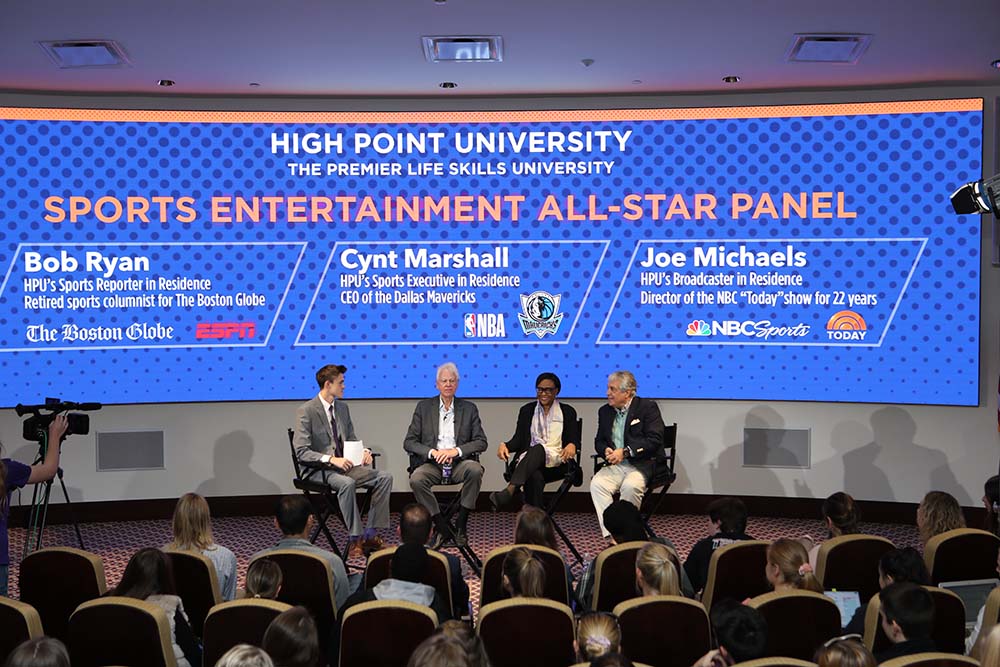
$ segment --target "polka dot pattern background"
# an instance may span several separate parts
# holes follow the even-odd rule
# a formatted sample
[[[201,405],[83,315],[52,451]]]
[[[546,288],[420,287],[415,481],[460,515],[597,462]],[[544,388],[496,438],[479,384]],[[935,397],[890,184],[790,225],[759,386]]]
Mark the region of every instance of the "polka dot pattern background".
[[[313,393],[312,374],[322,363],[343,363],[352,368],[352,398],[411,397],[433,393],[433,368],[446,359],[460,364],[463,394],[472,397],[520,396],[540,369],[559,371],[565,397],[601,395],[606,373],[621,367],[636,371],[641,394],[652,397],[960,404],[978,403],[980,218],[952,214],[947,197],[958,185],[981,177],[982,113],[978,111],[796,116],[785,117],[459,123],[394,124],[390,122],[316,124],[0,120],[0,265],[7,267],[0,299],[0,373],[9,386],[20,386],[18,400],[54,395],[113,403],[300,398]],[[789,309],[757,304],[714,305],[711,313],[683,304],[644,308],[635,303],[638,273],[627,272],[639,243],[670,251],[692,241],[772,252],[792,243],[809,256],[801,275],[813,290],[875,293],[879,305],[860,311],[880,346],[827,345],[824,320],[836,311],[804,311],[813,345],[677,345],[667,342],[695,319],[785,321]],[[343,270],[332,249],[391,243],[401,252],[420,243],[443,253],[484,252],[506,245],[512,264],[491,274],[520,277],[521,287],[474,287],[475,303],[399,304],[394,309],[341,301]],[[211,279],[213,292],[260,294],[264,305],[195,307],[171,306],[41,309],[27,306],[24,299],[50,293],[26,290],[25,278],[94,278],[101,274],[62,271],[25,273],[25,252],[59,257],[63,251],[82,258],[88,250],[115,257],[148,255],[150,272],[120,271],[113,278],[182,277]],[[371,220],[291,222],[287,207],[262,208],[259,221],[237,220],[235,208],[213,210],[211,198],[255,197],[439,197],[523,195],[516,219],[508,207],[500,220],[392,222]],[[475,158],[455,150],[456,137],[487,132],[630,132],[625,146],[560,155],[509,150]],[[729,216],[734,193],[780,198],[783,193],[843,192],[849,218]],[[120,349],[98,349],[104,342],[30,342],[28,326],[58,327],[69,322],[81,327],[124,326],[145,322],[175,327],[178,339],[133,341]],[[356,133],[442,132],[441,149],[434,155],[353,155],[349,142]],[[92,212],[59,223],[44,220],[55,211],[68,216],[70,197],[152,200],[147,216],[103,222]],[[628,219],[623,204],[627,196],[680,195],[690,206],[699,192],[717,197],[716,216],[688,220],[645,202],[639,220]],[[538,289],[560,297],[564,318],[556,333],[540,339],[521,330],[522,299]],[[343,133],[346,154],[291,157],[271,154],[271,134]],[[397,163],[403,169],[394,176],[291,175],[287,161],[322,163]],[[503,337],[466,336],[468,314],[504,317]],[[587,167],[589,173],[546,173],[543,167],[561,161]],[[253,337],[220,328],[231,322],[254,323]],[[441,175],[410,175],[420,164],[445,164]],[[550,197],[560,210],[538,220]],[[47,380],[49,367],[60,367],[58,387]],[[488,272],[419,270],[412,275]],[[531,165],[541,173],[515,173],[515,165]],[[114,204],[105,203],[100,215],[114,217]],[[107,295],[80,289],[73,296]],[[605,174],[593,165],[613,162]]]

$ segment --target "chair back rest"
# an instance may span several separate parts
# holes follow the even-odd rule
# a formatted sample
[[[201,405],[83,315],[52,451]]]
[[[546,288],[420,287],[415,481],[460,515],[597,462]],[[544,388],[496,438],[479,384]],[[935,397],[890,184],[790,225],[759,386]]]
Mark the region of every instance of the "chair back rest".
[[[301,605],[308,609],[316,622],[319,638],[321,654],[325,658],[330,642],[330,632],[337,622],[336,600],[332,570],[328,561],[319,555],[300,550],[290,549],[277,549],[260,554],[259,558],[268,558],[278,565],[282,573],[282,585],[277,600],[290,605]]]
[[[697,662],[701,656],[711,649],[711,626],[707,612],[701,603],[679,596],[651,596],[624,601],[617,605],[613,612],[618,618],[622,636],[622,652],[630,658],[657,667],[689,667]]]
[[[1000,622],[1000,587],[996,587],[989,595],[984,605],[985,609],[980,633],[984,636],[990,632],[994,626]]]
[[[950,591],[932,586],[923,587],[930,593],[934,601],[934,626],[932,632],[932,638],[939,651],[961,654],[965,652],[965,612],[964,605],[958,595]],[[865,621],[864,643],[872,652],[876,653],[888,648],[891,644],[882,627],[880,615],[880,597],[876,595],[870,599],[866,610]]]
[[[351,607],[345,612],[342,624],[339,661],[340,667],[368,667],[376,665],[380,667],[406,667],[410,655],[424,640],[432,635],[439,622],[435,612],[428,607],[404,601],[379,600],[360,603]],[[383,632],[372,632],[377,628],[391,633],[391,641],[387,641]]]
[[[73,667],[101,667],[105,665],[121,665],[131,667],[176,667],[169,622],[164,611],[154,604],[131,598],[111,596],[92,600],[80,605],[69,620],[67,645]]]
[[[284,611],[291,609],[290,605],[273,600],[261,599],[241,599],[218,604],[209,611],[204,622],[203,647],[203,664],[207,666],[215,665],[222,656],[232,647],[242,643],[258,646],[262,645],[264,634],[271,621]]]
[[[977,667],[980,663],[973,658],[957,654],[938,652],[927,652],[891,659],[880,663],[880,667]]]
[[[22,560],[19,570],[20,600],[31,605],[38,611],[47,635],[66,641],[69,617],[81,603],[98,598],[107,591],[105,572],[101,556],[72,547],[49,547],[32,552]]]
[[[747,540],[726,545],[715,550],[710,560],[706,585],[702,597],[703,604],[710,612],[714,603],[725,598],[730,598],[740,601],[766,593],[771,589],[766,579],[765,568],[767,563],[766,554],[769,542],[758,540]]]
[[[652,477],[648,488],[652,489],[674,481],[675,475],[677,424],[673,423],[665,426],[664,433],[664,447],[655,457]]]
[[[789,657],[766,657],[737,663],[733,666],[744,667],[817,667],[816,663]]]
[[[750,600],[748,604],[759,611],[768,623],[767,656],[787,656],[807,660],[812,658],[819,647],[826,641],[839,635],[841,630],[841,620],[838,607],[831,598],[811,591],[798,590],[766,593]]]
[[[191,626],[196,636],[203,636],[204,621],[210,609],[222,601],[217,571],[211,560],[201,553],[193,551],[167,550],[165,552],[171,560],[178,595],[182,600]]]
[[[637,553],[649,542],[643,541],[634,541],[615,545],[604,550],[596,557],[594,569],[594,587],[592,605],[593,610],[610,612],[620,603],[634,598],[638,595],[636,591],[635,564]]]
[[[506,545],[492,550],[483,561],[480,592],[480,609],[487,604],[507,599],[507,594],[503,587],[503,560],[512,549],[522,546],[529,549],[543,564],[546,574],[544,598],[568,605],[568,583],[565,562],[557,551],[538,545]]]
[[[441,599],[449,608],[453,610],[452,599],[450,566],[446,555],[428,548],[429,566],[421,583],[434,587]],[[374,588],[377,584],[391,576],[391,559],[397,548],[393,546],[372,553],[369,557],[364,576],[364,588],[369,589]]]
[[[12,651],[20,644],[43,635],[43,628],[40,616],[36,610],[27,603],[0,596],[0,628],[4,628],[0,634],[0,664],[4,664]]]
[[[296,454],[294,442],[294,430],[291,428],[287,428],[287,434],[293,466],[293,469],[295,474],[295,478],[299,480],[304,480],[300,463],[300,462]]]
[[[826,540],[821,544],[817,558],[816,576],[825,590],[858,591],[861,600],[866,600],[879,591],[878,564],[884,554],[895,548],[891,541],[880,536],[864,535],[843,535]]]
[[[924,552],[925,563],[934,585],[944,582],[996,578],[997,556],[1000,549],[1000,538],[987,531],[967,528],[959,528],[934,536],[927,542]]]
[[[567,667],[575,662],[573,643],[575,636],[575,624],[572,611],[567,605],[550,600],[535,598],[516,598],[490,603],[480,608],[477,631],[483,642],[492,667]],[[531,632],[518,632],[512,635],[512,628],[531,628]]]

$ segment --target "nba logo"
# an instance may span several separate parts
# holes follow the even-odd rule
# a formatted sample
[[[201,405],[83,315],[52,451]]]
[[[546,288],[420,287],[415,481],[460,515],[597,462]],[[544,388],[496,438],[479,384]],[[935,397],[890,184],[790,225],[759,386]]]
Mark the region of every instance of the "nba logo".
[[[468,313],[464,315],[464,336],[468,338],[476,337],[477,333],[476,320],[476,315],[473,313]]]

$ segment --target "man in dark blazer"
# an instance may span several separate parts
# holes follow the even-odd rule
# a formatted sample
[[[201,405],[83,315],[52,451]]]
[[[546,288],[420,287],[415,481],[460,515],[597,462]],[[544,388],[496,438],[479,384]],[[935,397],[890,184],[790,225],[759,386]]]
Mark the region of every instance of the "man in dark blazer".
[[[346,366],[330,364],[322,367],[315,375],[320,390],[318,395],[298,408],[296,426],[293,441],[298,459],[304,462],[318,462],[324,466],[320,469],[310,471],[309,476],[321,475],[326,483],[336,491],[340,510],[350,535],[348,558],[383,547],[385,543],[376,531],[389,529],[389,503],[393,479],[390,473],[373,469],[370,449],[364,449],[361,465],[355,465],[343,455],[344,442],[357,440],[347,404],[343,400]],[[363,534],[355,490],[357,487],[373,489],[367,527]]]
[[[432,486],[443,482],[443,468],[450,466],[450,478],[453,483],[462,483],[456,528],[455,541],[460,547],[467,544],[466,527],[469,514],[475,507],[482,481],[483,468],[478,461],[478,454],[487,449],[487,439],[482,427],[477,407],[474,403],[455,397],[459,381],[458,368],[450,361],[437,368],[436,384],[440,395],[418,402],[404,441],[404,449],[409,454],[411,471],[410,484],[416,500],[430,512],[437,531],[434,548],[452,533],[440,511]]]
[[[603,522],[604,511],[612,502],[614,493],[619,492],[622,499],[639,507],[653,472],[653,458],[663,450],[665,427],[656,401],[636,396],[636,380],[631,372],[622,370],[611,374],[608,379],[607,392],[608,404],[599,408],[597,433],[595,440],[596,452],[608,463],[593,476],[590,490],[603,536],[608,539],[610,535]]]

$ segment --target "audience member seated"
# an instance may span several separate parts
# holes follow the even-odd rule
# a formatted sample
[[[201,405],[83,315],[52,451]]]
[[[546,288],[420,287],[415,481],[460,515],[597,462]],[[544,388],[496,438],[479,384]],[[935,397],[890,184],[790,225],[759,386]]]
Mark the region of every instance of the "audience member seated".
[[[948,493],[939,491],[932,491],[927,493],[917,509],[916,520],[921,545],[926,545],[930,538],[948,531],[966,526],[963,513],[957,500]]]
[[[680,596],[680,591],[679,579],[675,564],[670,551],[667,547],[657,543],[648,543],[638,551],[636,559],[636,587],[643,597],[661,595],[667,595]]]
[[[558,376],[547,371],[538,376],[535,383],[537,400],[523,405],[519,411],[514,435],[506,442],[501,442],[496,453],[499,458],[507,463],[513,455],[516,463],[508,484],[504,489],[491,493],[488,498],[496,511],[510,502],[517,490],[523,487],[525,503],[536,507],[543,507],[543,491],[546,483],[564,479],[569,471],[569,466],[575,465],[575,457],[580,446],[577,413],[570,405],[563,403],[557,399],[562,386]]]
[[[432,522],[429,511],[423,506],[417,503],[412,503],[404,507],[400,515],[399,536],[402,544],[409,544],[426,545],[430,538]],[[462,574],[462,567],[461,562],[457,556],[452,553],[441,551],[448,561],[450,574],[452,602],[453,604],[452,617],[459,618],[470,613],[469,604],[469,588]]]
[[[845,535],[856,534],[860,532],[858,527],[859,513],[854,499],[845,492],[836,492],[825,499],[822,506],[823,519],[827,529],[827,539]],[[802,538],[803,545],[808,549],[809,562],[812,567],[816,568],[819,549],[822,543],[821,541],[817,542],[812,536],[807,535]]]
[[[876,667],[876,662],[874,657],[857,635],[848,635],[844,637],[838,637],[830,640],[817,650],[815,658],[818,667]]]
[[[723,497],[712,501],[707,508],[712,534],[698,541],[692,548],[684,565],[684,569],[694,591],[699,593],[706,586],[711,557],[716,549],[734,542],[755,539],[745,533],[748,515],[745,505],[740,499],[733,497]]]
[[[207,501],[200,495],[193,493],[187,493],[178,500],[172,520],[173,541],[166,545],[166,549],[195,551],[205,555],[213,564],[217,573],[222,599],[228,601],[235,598],[237,578],[237,560],[232,551],[225,547],[215,544],[212,533],[209,507]]]
[[[217,667],[274,667],[274,663],[270,657],[263,649],[247,644],[240,644],[235,646],[225,653],[214,666]]]
[[[305,607],[295,606],[280,614],[269,625],[263,638],[262,647],[271,658],[276,667],[316,667],[320,657],[318,634],[314,620]]]
[[[880,663],[890,659],[919,653],[936,651],[935,643],[931,638],[934,620],[934,602],[929,592],[920,585],[907,582],[888,584],[879,594],[881,603],[880,614],[881,625],[892,646],[875,655],[876,660]]]
[[[9,654],[3,667],[70,667],[70,659],[65,645],[58,639],[43,636],[23,642]]]
[[[146,601],[159,607],[165,612],[171,631],[172,646],[178,667],[196,667],[201,664],[201,647],[191,628],[180,598],[176,594],[176,589],[169,559],[161,550],[153,548],[145,548],[134,554],[128,563],[118,586],[108,592],[106,596],[123,596]]]
[[[432,635],[423,641],[412,653],[407,663],[407,667],[477,667],[469,659],[463,642],[455,637],[442,633]]]
[[[650,538],[638,508],[629,501],[617,500],[607,507],[603,516],[604,525],[609,530],[612,546],[637,541],[651,541],[665,546],[676,554],[677,550],[669,539],[661,537]],[[590,607],[593,592],[596,558],[586,568],[578,581],[576,592],[577,598],[586,609]],[[679,568],[681,595],[694,598],[694,590],[684,568]]]
[[[577,636],[574,642],[574,648],[579,662],[589,662],[608,653],[619,653],[621,649],[621,630],[617,619],[614,615],[607,612],[588,612],[580,617],[577,627]]]
[[[758,610],[731,599],[723,599],[713,605],[710,616],[710,621],[718,644],[718,648],[708,652],[696,663],[694,667],[719,667],[723,665],[731,665],[763,657],[766,653],[768,630],[766,621]]]
[[[633,663],[625,656],[620,653],[615,652],[611,653],[607,653],[591,661],[590,667],[633,667]]]
[[[303,551],[318,555],[329,562],[333,575],[336,604],[340,610],[350,593],[350,586],[345,566],[340,557],[333,553],[312,544],[308,539],[315,522],[310,503],[303,495],[281,497],[277,505],[276,510],[275,524],[282,534],[282,539],[273,547],[262,550],[253,556],[251,560],[277,550],[289,549]]]
[[[247,571],[245,583],[245,598],[251,598],[276,600],[280,592],[283,579],[282,571],[274,561],[264,558],[253,561]]]
[[[981,654],[981,649],[975,648],[982,629],[986,608],[985,601],[983,605],[979,610],[976,623],[971,633],[966,639],[966,652],[973,656]],[[997,572],[1000,576],[1000,552],[998,552],[997,567]]]
[[[446,601],[441,598],[434,587],[423,583],[429,564],[429,557],[423,544],[405,543],[398,547],[392,556],[390,566],[391,577],[383,580],[371,589],[360,589],[349,597],[342,610],[340,617],[351,607],[359,603],[378,600],[396,600],[405,601],[431,608],[436,613],[439,623],[452,617]]]
[[[804,546],[797,540],[785,538],[780,538],[772,543],[767,550],[767,563],[765,569],[766,579],[776,592],[791,590],[805,590],[822,593],[823,589],[813,573],[813,569],[808,560],[808,554]]]
[[[502,565],[503,576],[503,588],[511,598],[519,597],[538,598],[544,597],[544,592],[546,577],[544,565],[531,552],[528,548],[520,547],[512,549],[505,557]]]
[[[921,554],[912,547],[907,547],[900,549],[894,549],[883,554],[878,567],[880,588],[884,588],[891,583],[902,582],[908,582],[920,585],[930,585],[930,577]],[[843,631],[849,634],[863,634],[867,604],[867,600],[862,600],[861,605]]]
[[[533,545],[546,547],[558,552],[558,545],[555,532],[551,518],[542,510],[533,506],[525,505],[516,518],[513,543],[517,545]],[[568,594],[572,591],[572,584],[574,577],[570,566],[566,563],[566,580],[569,587]]]
[[[442,635],[458,641],[465,648],[466,662],[463,666],[472,667],[491,667],[482,640],[470,624],[456,619],[443,622],[436,631],[435,635]]]
[[[1000,535],[1000,523],[998,523],[998,514],[1000,514],[1000,476],[994,475],[987,480],[984,485],[984,495],[981,499],[986,510],[986,516],[984,525],[984,529],[996,535]]]

